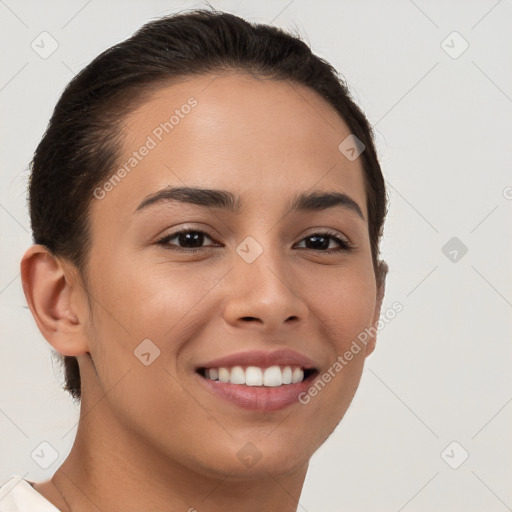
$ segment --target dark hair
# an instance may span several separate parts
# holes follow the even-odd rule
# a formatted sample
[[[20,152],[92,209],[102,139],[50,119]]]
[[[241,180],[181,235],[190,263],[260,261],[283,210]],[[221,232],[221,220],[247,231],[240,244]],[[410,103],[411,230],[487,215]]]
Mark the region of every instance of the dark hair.
[[[387,196],[384,181],[374,145],[372,130],[365,116],[351,98],[346,84],[333,67],[324,60],[314,55],[304,41],[273,26],[250,23],[234,15],[213,10],[195,10],[165,17],[147,23],[128,39],[104,51],[70,81],[56,105],[47,129],[34,154],[29,183],[29,204],[34,243],[45,245],[53,255],[72,262],[86,283],[86,265],[91,242],[88,214],[94,189],[110,176],[118,160],[122,139],[122,120],[152,92],[180,78],[224,71],[239,71],[270,79],[283,80],[307,86],[327,101],[340,115],[365,148],[360,156],[363,165],[369,218],[368,224],[373,262],[378,286],[384,283],[387,265],[378,259],[380,240],[387,211]],[[78,362],[75,357],[57,355],[63,358],[66,384],[64,388],[78,402],[82,396]]]

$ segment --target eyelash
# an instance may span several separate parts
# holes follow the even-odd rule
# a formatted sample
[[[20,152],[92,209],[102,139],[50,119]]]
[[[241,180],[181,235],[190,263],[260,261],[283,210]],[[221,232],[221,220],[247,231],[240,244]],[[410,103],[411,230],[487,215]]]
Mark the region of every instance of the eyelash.
[[[354,250],[354,246],[346,238],[341,236],[338,232],[328,229],[311,233],[299,241],[301,242],[308,238],[315,236],[327,237],[336,241],[340,246],[336,249],[320,250],[307,248],[303,248],[309,251],[318,252],[328,254],[338,253],[342,252],[349,253]],[[184,229],[165,236],[157,242],[160,246],[161,244],[165,249],[189,254],[203,251],[207,247],[193,248],[184,248],[170,245],[168,242],[181,234],[194,233],[202,234],[213,240],[213,238],[206,231],[190,229]]]

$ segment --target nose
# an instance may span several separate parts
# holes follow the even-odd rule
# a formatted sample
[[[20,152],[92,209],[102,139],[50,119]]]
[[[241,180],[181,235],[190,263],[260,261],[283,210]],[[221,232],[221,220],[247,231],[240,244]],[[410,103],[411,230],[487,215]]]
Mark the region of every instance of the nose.
[[[292,270],[279,262],[275,257],[264,251],[260,257],[251,263],[247,263],[240,258],[235,262],[235,266],[228,275],[229,282],[225,288],[227,298],[224,305],[223,315],[226,322],[235,327],[258,329],[266,333],[273,333],[284,328],[297,326],[303,323],[308,315],[308,308],[297,287],[298,281],[296,277],[292,275]]]

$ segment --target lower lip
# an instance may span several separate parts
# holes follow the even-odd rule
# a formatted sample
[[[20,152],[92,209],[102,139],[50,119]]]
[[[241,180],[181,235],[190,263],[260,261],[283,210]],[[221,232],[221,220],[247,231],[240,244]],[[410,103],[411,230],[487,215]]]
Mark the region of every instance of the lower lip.
[[[301,383],[289,384],[273,387],[251,386],[227,383],[205,378],[198,374],[198,377],[208,389],[222,398],[242,408],[257,411],[269,412],[283,409],[299,402],[298,395],[309,388],[314,375],[303,381]]]

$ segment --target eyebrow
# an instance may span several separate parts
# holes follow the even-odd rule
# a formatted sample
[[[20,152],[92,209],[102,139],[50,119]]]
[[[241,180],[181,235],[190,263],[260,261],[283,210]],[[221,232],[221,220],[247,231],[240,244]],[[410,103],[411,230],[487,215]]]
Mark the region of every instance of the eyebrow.
[[[208,208],[219,208],[238,215],[242,209],[242,199],[229,191],[194,187],[179,187],[162,189],[148,196],[140,203],[135,212],[139,211],[160,202],[178,201]],[[319,211],[335,207],[341,207],[356,214],[363,220],[365,219],[359,204],[346,194],[334,191],[314,191],[308,193],[304,192],[293,198],[288,208],[288,212],[304,212]]]

